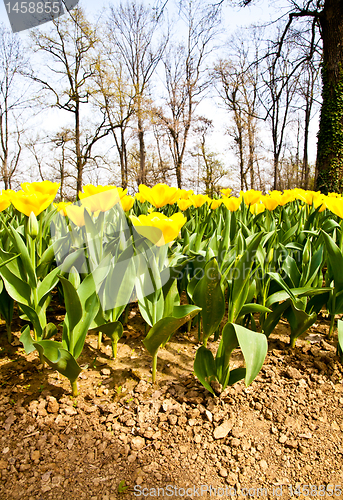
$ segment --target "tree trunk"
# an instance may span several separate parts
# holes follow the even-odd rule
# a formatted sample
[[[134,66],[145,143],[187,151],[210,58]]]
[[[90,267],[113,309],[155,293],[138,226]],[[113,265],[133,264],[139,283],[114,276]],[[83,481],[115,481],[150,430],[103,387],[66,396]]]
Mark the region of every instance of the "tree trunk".
[[[76,101],[75,106],[75,142],[77,174],[77,183],[76,187],[77,195],[78,200],[79,193],[82,189],[83,173],[83,163],[81,154],[80,139],[80,116],[79,103],[80,102]]]
[[[311,103],[307,102],[306,105],[305,115],[304,136],[304,140],[303,163],[303,183],[302,187],[307,190],[309,187],[309,175],[308,152],[308,145],[309,131],[309,127],[311,111]]]
[[[339,0],[326,0],[324,8],[320,18],[320,22],[322,31],[323,51],[322,82],[323,86],[322,93],[323,101],[321,109],[320,124],[318,136],[316,188],[325,193],[330,192],[341,192],[343,188],[343,42],[343,2]]]
[[[144,184],[146,183],[145,162],[146,153],[145,148],[144,133],[143,122],[139,115],[138,120],[138,131],[139,153],[139,158],[140,162],[139,173],[138,184]]]

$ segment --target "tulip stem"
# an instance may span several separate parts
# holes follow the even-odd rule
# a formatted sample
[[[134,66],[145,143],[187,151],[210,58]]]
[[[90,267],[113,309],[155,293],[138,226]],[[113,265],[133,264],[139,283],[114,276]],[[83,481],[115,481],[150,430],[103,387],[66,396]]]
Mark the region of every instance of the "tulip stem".
[[[156,352],[153,357],[152,364],[152,382],[154,385],[156,380],[157,364],[157,352]]]
[[[100,350],[102,343],[102,334],[101,330],[98,334],[98,347],[97,345],[98,350]]]
[[[78,392],[77,381],[75,380],[73,381],[69,381],[71,382],[72,392],[72,396],[74,397],[78,396]]]

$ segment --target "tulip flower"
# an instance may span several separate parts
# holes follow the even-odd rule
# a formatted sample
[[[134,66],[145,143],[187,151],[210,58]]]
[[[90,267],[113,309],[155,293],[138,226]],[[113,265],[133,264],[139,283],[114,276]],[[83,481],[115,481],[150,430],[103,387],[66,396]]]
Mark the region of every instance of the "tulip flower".
[[[116,188],[116,186],[106,185],[108,186],[94,186],[90,184],[83,187],[83,192],[79,192],[79,197],[83,206],[87,208],[92,212],[105,212],[114,206],[122,198],[126,195],[127,191],[120,188]]]
[[[179,199],[182,200],[188,200],[190,196],[194,194],[193,190],[178,189]]]
[[[177,237],[183,225],[187,222],[187,218],[183,216],[180,212],[176,213],[169,218],[162,214],[157,212],[154,212],[148,215],[141,215],[137,217],[131,214],[130,218],[137,232],[151,241],[159,247],[172,241]]]
[[[269,196],[265,196],[261,198],[261,200],[266,209],[270,211],[274,210],[279,204],[277,199],[274,198],[276,197]]]
[[[122,207],[124,211],[124,212],[128,212],[133,206],[135,200],[134,197],[130,196],[124,196],[120,201]]]
[[[199,195],[194,195],[190,196],[190,200],[196,208],[198,208],[202,206],[207,202],[209,202],[211,201],[209,197],[207,195],[197,194]]]
[[[221,192],[223,196],[229,197],[232,191],[232,189],[230,188],[224,188],[226,189],[221,189]]]
[[[329,210],[336,215],[343,219],[343,199],[341,198],[327,197],[326,200],[326,205]]]
[[[175,187],[170,187],[165,184],[160,183],[151,188],[148,187],[142,184],[139,187],[139,193],[143,196],[144,200],[148,201],[157,208],[160,208],[168,204],[172,205],[176,202],[179,197],[178,189]]]
[[[136,193],[135,196],[135,197],[140,203],[144,203],[146,200],[144,196],[140,193]]]
[[[215,199],[211,201],[210,208],[213,210],[217,209],[222,203],[224,201],[221,199]]]
[[[259,202],[262,196],[262,192],[261,191],[257,191],[253,189],[252,189],[245,192],[241,191],[240,194],[240,195],[243,199],[245,204],[248,205],[253,205]]]
[[[76,225],[80,227],[84,226],[85,224],[85,219],[84,215],[85,213],[86,207],[72,204],[65,207],[65,211],[69,219]],[[89,208],[88,211],[89,213]]]
[[[241,204],[242,199],[240,198],[233,197],[227,198],[229,197],[224,197],[223,199],[222,197],[222,202],[226,207],[228,210],[233,211],[237,211]]]
[[[48,195],[55,197],[60,187],[60,183],[56,183],[46,180],[46,181],[27,183],[29,182],[25,182],[21,184],[21,187],[24,192],[28,194],[34,194],[39,193]]]
[[[55,193],[47,194],[42,193],[38,191],[35,193],[30,193],[22,191],[12,192],[10,195],[10,199],[14,207],[20,212],[24,214],[29,217],[32,211],[36,217],[38,215],[42,212],[52,203],[55,197]]]
[[[186,210],[191,206],[193,205],[192,201],[188,199],[182,199],[181,197],[181,199],[177,201],[178,206],[181,211],[185,211]]]
[[[250,205],[250,212],[255,215],[256,215],[263,212],[265,209],[265,205],[261,202],[260,202]]]
[[[6,195],[6,191],[3,191],[0,196],[0,212],[4,210],[9,206],[11,202],[7,194]]]
[[[54,203],[54,207],[60,212],[61,212],[66,216],[67,216],[66,207],[72,205],[72,202],[61,202],[57,203]]]

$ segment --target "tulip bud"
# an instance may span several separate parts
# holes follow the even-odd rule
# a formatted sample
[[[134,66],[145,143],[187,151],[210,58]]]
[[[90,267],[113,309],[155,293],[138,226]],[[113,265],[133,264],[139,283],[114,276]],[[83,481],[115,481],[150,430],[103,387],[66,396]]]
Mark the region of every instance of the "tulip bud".
[[[73,266],[70,271],[69,276],[69,280],[76,290],[79,287],[80,283],[80,277],[78,272],[76,268]]]
[[[272,262],[274,254],[274,247],[271,247],[271,248],[268,253],[267,260],[268,264],[270,264]]]
[[[304,247],[303,254],[303,264],[308,264],[308,263],[310,259],[310,244],[308,239]]]
[[[33,240],[37,237],[39,230],[38,222],[34,212],[31,212],[28,220],[28,224],[27,229],[28,233],[31,237]]]

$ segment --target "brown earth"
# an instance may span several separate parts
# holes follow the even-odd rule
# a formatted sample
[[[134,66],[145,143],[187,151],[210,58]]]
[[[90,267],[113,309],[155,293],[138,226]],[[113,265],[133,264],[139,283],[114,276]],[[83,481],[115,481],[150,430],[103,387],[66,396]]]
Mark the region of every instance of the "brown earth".
[[[79,381],[80,396],[72,399],[68,380],[48,368],[43,368],[36,354],[26,356],[19,341],[20,322],[15,322],[14,340],[10,346],[6,343],[4,326],[0,327],[2,349],[0,355],[0,500],[94,500],[172,498],[244,499],[249,498],[343,498],[343,400],[342,367],[336,355],[336,338],[329,342],[324,338],[329,326],[322,316],[292,351],[287,347],[288,335],[286,324],[281,324],[270,339],[267,358],[260,374],[247,389],[241,381],[216,398],[205,390],[193,375],[192,364],[198,344],[192,334],[179,333],[160,351],[157,383],[152,387],[150,370],[151,360],[141,342],[144,335],[144,326],[134,307],[129,322],[119,346],[117,360],[112,360],[110,343],[105,339],[100,352],[96,348],[97,337],[90,336],[79,361],[84,369]],[[238,352],[234,360],[235,365],[241,361]]]

